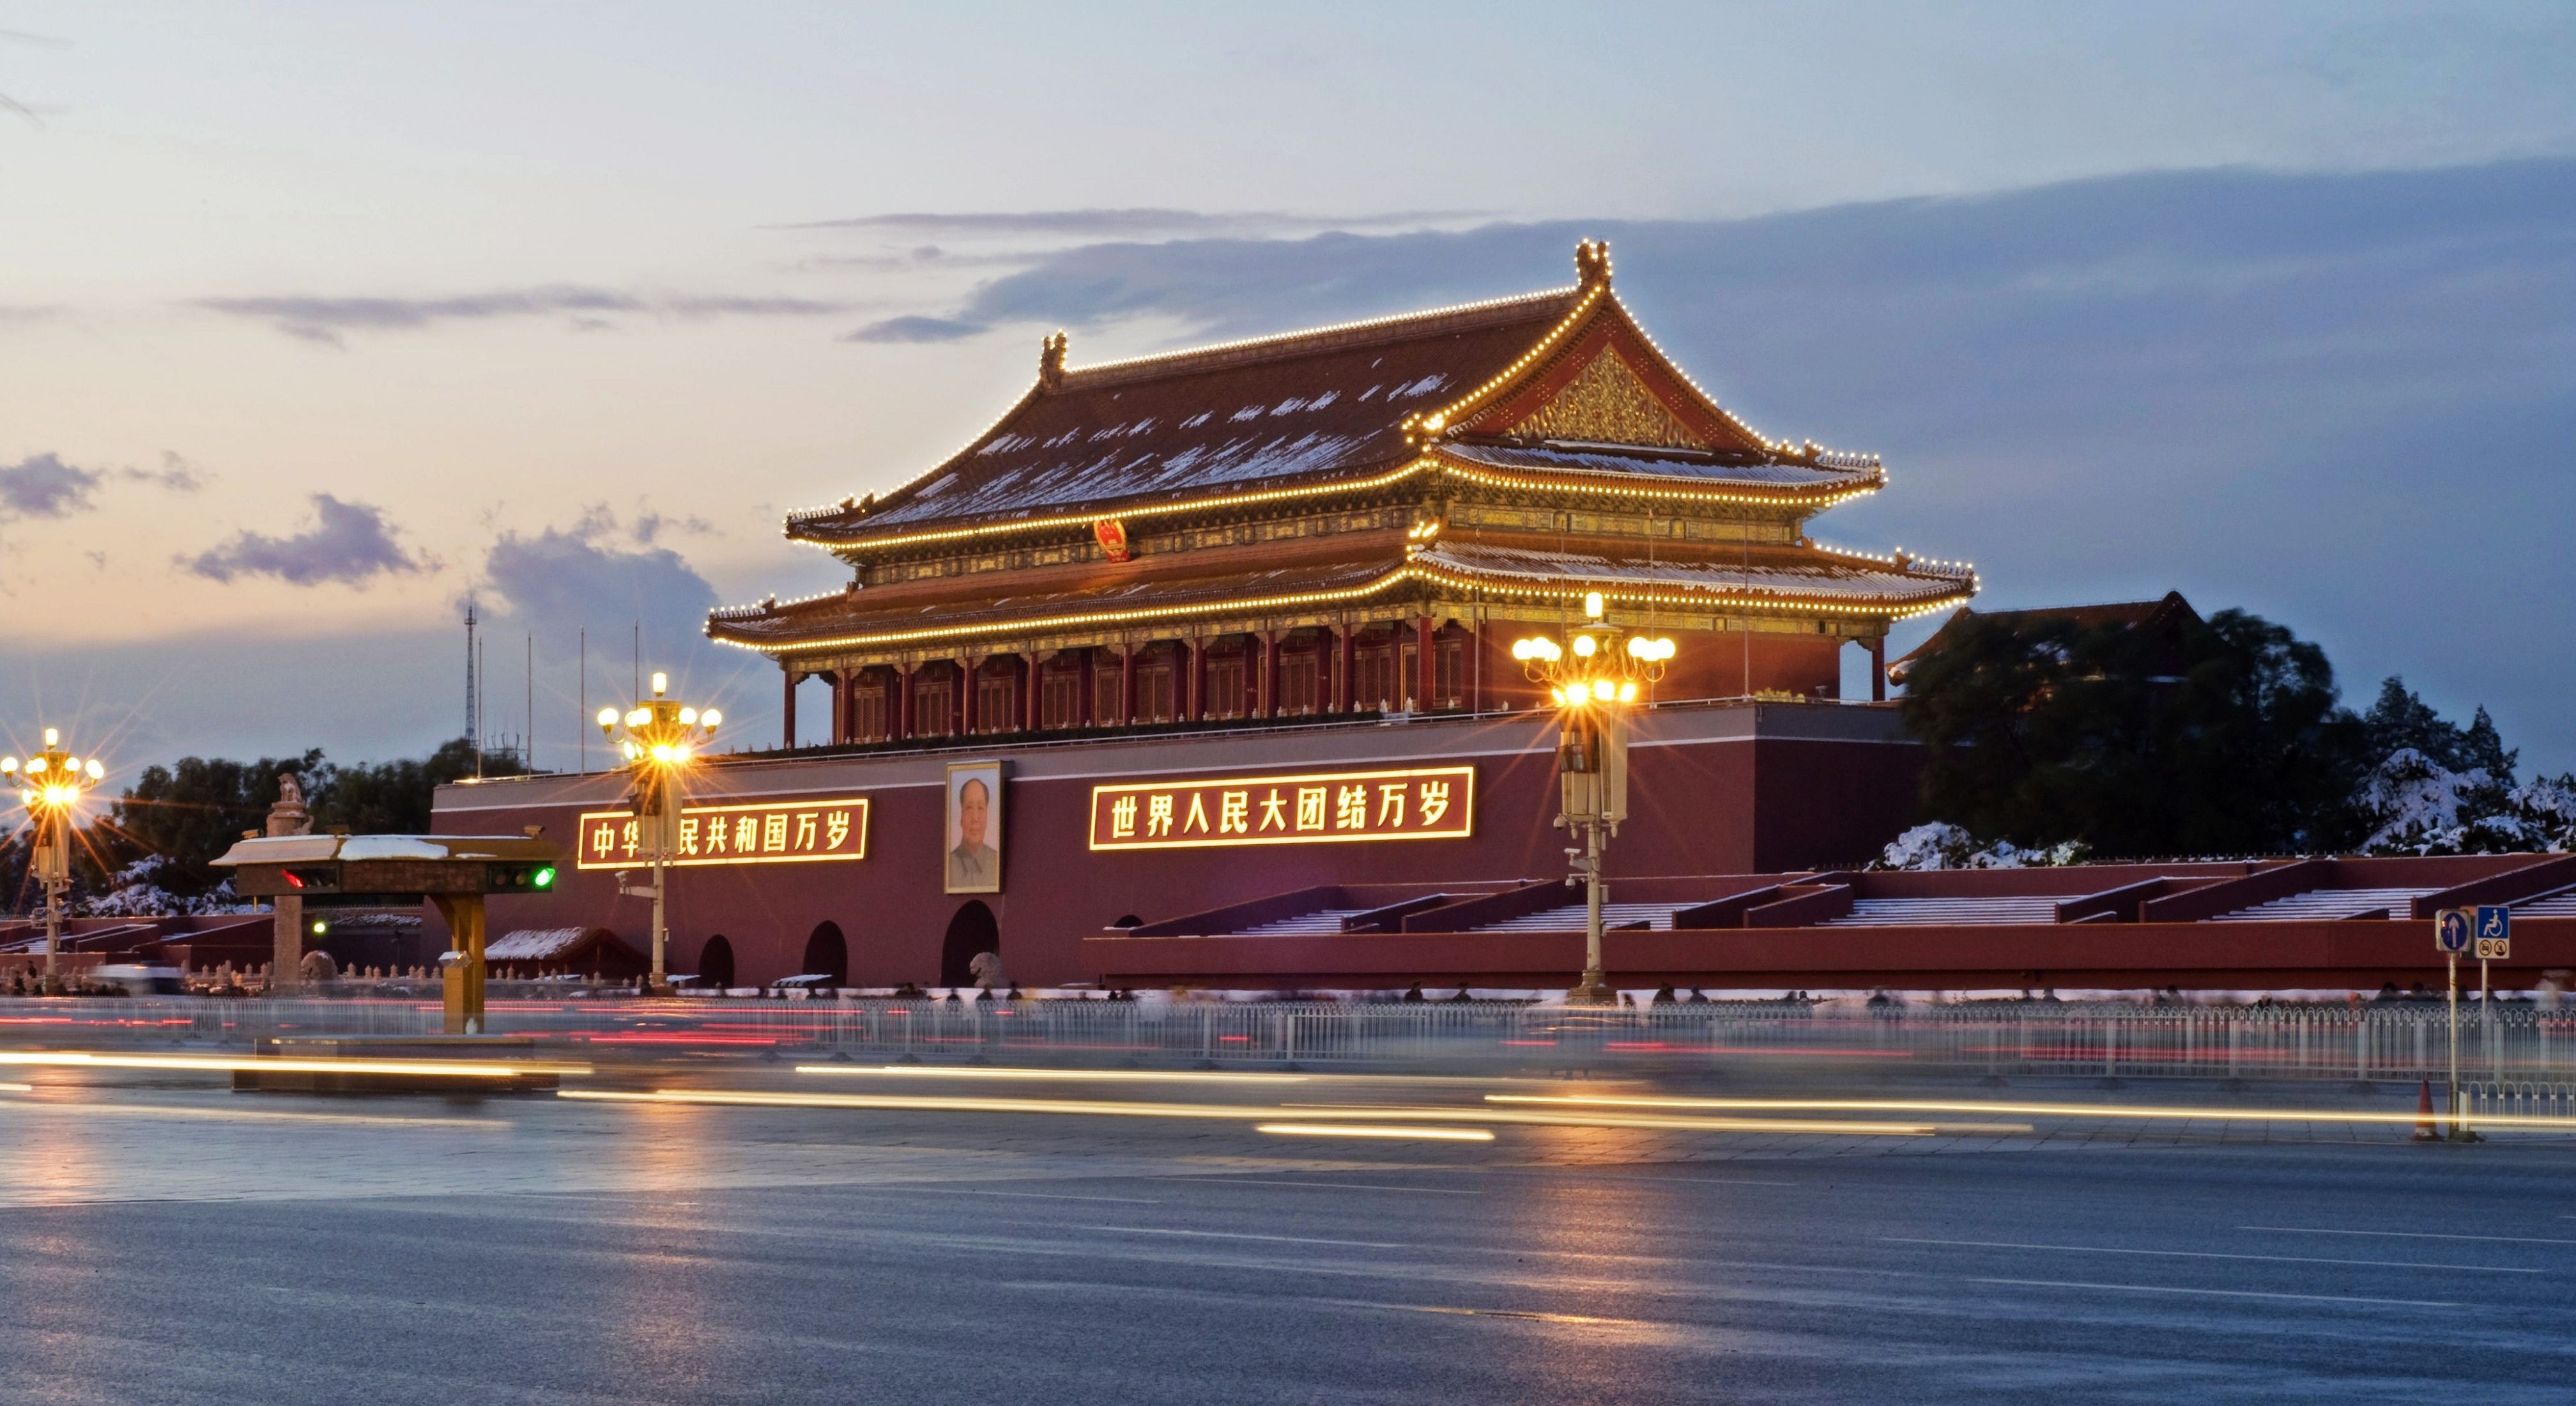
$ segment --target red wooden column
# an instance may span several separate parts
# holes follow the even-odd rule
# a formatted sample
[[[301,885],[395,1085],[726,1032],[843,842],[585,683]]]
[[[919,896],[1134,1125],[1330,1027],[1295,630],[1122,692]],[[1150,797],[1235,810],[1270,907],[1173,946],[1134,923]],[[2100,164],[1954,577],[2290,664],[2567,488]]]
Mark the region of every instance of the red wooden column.
[[[1280,678],[1281,648],[1280,630],[1270,629],[1264,631],[1264,666],[1261,684],[1261,716],[1274,719],[1281,713]]]
[[[1076,723],[1086,727],[1096,725],[1096,706],[1098,647],[1089,647],[1082,650],[1078,658]]]
[[[888,710],[890,740],[907,741],[913,736],[915,724],[915,700],[916,664],[905,662],[895,666],[891,685],[896,693]]]
[[[1472,713],[1482,713],[1486,706],[1484,686],[1487,638],[1487,623],[1480,615],[1469,623],[1469,638],[1465,646],[1466,678],[1465,685],[1467,710]]]
[[[971,656],[961,656],[951,660],[959,673],[959,686],[954,690],[955,696],[952,706],[953,734],[961,736],[970,735],[974,732],[976,695],[981,659]]]
[[[1883,636],[1870,639],[1867,643],[1871,670],[1871,698],[1873,702],[1885,702],[1887,695],[1887,676],[1885,656],[1885,640]]]
[[[1132,726],[1137,722],[1136,683],[1137,646],[1132,642],[1122,642],[1120,646],[1121,666],[1120,724]]]
[[[1179,711],[1184,720],[1195,722],[1202,719],[1204,707],[1204,683],[1205,643],[1203,638],[1194,635],[1186,643],[1187,675],[1180,688]]]
[[[1434,619],[1425,614],[1415,621],[1417,648],[1417,670],[1415,708],[1419,711],[1429,711],[1435,706],[1437,658]]]
[[[832,715],[830,733],[832,746],[842,745],[850,740],[852,719],[853,670],[834,670],[826,676],[829,680],[832,703]]]
[[[1044,654],[1038,650],[1024,653],[1026,672],[1024,696],[1025,708],[1021,722],[1025,730],[1035,731],[1043,725],[1042,698],[1042,681],[1044,670]]]
[[[1357,643],[1361,628],[1345,620],[1339,636],[1338,663],[1334,697],[1338,711],[1345,714],[1355,711],[1355,671]]]
[[[796,745],[797,738],[796,723],[796,689],[801,677],[791,665],[783,671],[785,682],[783,704],[783,746],[792,750]]]

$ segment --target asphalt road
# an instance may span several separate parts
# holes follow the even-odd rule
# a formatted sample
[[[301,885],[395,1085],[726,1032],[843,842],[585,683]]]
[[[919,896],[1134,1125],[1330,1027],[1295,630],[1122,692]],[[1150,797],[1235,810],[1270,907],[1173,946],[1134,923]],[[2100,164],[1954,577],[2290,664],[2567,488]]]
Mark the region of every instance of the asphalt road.
[[[1521,1129],[1488,1146],[1334,1145],[1213,1126],[999,1115],[251,1097],[174,1083],[45,1092],[0,1117],[0,1402],[1456,1402],[2456,1400],[2566,1403],[2576,1391],[2576,1144],[2546,1139],[2416,1148],[2394,1136],[2252,1143],[2080,1134],[2033,1145],[1709,1136],[1691,1149]]]

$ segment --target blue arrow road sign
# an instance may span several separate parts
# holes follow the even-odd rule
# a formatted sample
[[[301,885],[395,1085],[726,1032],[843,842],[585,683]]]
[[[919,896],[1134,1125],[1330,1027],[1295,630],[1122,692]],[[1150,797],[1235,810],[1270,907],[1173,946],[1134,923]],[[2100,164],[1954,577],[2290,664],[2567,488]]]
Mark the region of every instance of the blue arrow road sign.
[[[2454,954],[2467,950],[2472,939],[2472,916],[2466,909],[2446,909],[2437,914],[2437,945],[2440,950]]]
[[[2475,909],[2475,934],[2478,938],[2491,940],[2509,939],[2510,912],[2507,907],[2499,905],[2481,905]]]

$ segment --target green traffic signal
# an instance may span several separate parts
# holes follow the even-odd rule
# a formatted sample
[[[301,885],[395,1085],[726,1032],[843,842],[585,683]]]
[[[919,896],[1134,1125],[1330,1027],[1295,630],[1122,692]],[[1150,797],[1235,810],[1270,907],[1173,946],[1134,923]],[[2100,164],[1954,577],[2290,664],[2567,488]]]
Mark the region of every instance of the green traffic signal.
[[[550,888],[556,876],[556,870],[551,866],[544,866],[535,870],[531,878],[532,886],[539,889]]]

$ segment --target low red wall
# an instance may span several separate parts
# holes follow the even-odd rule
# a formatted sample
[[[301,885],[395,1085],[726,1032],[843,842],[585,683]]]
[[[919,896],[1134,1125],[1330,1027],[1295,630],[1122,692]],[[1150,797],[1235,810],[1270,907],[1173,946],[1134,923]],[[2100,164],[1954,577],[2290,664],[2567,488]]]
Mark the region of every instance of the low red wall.
[[[1033,984],[1085,980],[1097,976],[1083,941],[1124,916],[1151,921],[1321,884],[1490,883],[1564,874],[1566,838],[1549,823],[1557,810],[1553,719],[1534,712],[1501,715],[941,752],[759,759],[708,766],[692,784],[698,803],[865,795],[871,804],[867,857],[859,861],[676,869],[671,882],[671,971],[692,973],[709,938],[723,934],[734,954],[737,983],[761,983],[805,970],[808,936],[828,921],[845,936],[849,979],[864,986],[939,982],[949,926],[970,903],[990,909],[1008,974]],[[1640,715],[1632,758],[1632,815],[1610,850],[1610,875],[1709,873],[1840,863],[1872,852],[1910,821],[1916,748],[1900,739],[1891,710],[1827,705],[1740,705],[1664,708]],[[1097,853],[1088,848],[1092,786],[1142,778],[1263,776],[1452,765],[1473,766],[1477,790],[1473,832],[1468,838]],[[463,784],[440,789],[435,826],[441,833],[514,833],[532,823],[568,840],[580,812],[615,808],[624,777],[600,774]],[[948,762],[988,757],[1007,760],[1002,894],[969,897],[942,892],[943,783]],[[646,951],[650,905],[617,895],[610,872],[567,868],[552,894],[491,899],[491,930],[599,925]]]

